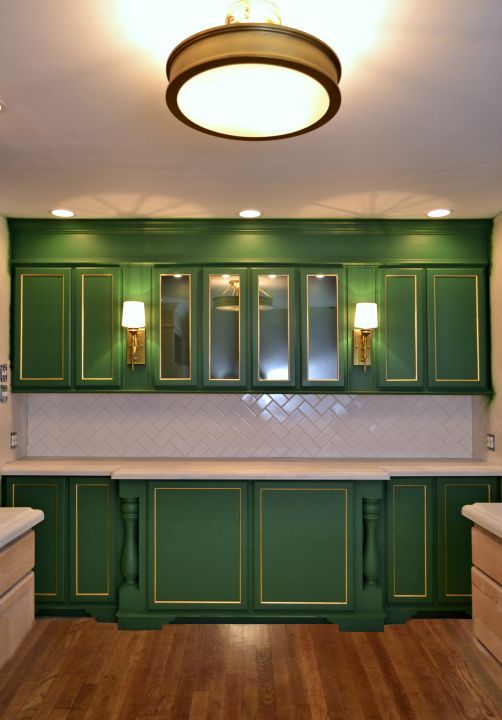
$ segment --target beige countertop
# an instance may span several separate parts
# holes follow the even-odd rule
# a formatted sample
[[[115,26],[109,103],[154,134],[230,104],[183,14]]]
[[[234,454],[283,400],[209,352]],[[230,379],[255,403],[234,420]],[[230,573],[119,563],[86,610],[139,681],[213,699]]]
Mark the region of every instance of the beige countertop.
[[[40,510],[27,507],[0,507],[0,549],[22,535],[44,519],[44,513]]]
[[[467,505],[462,508],[462,514],[484,529],[502,539],[502,503],[476,503],[471,505]]]
[[[151,479],[156,480],[206,479],[229,480],[282,480],[300,479],[321,480],[386,480],[391,477],[440,476],[502,476],[502,466],[474,460],[443,460],[331,459],[230,459],[140,458],[27,457],[8,463],[1,468],[1,475],[83,476],[101,476],[119,480]]]

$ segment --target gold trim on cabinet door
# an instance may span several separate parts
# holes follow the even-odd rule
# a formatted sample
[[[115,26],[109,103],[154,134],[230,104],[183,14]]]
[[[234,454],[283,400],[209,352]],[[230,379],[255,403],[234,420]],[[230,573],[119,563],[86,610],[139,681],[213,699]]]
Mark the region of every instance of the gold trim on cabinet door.
[[[34,596],[47,597],[55,597],[58,595],[59,575],[59,563],[58,540],[59,521],[58,506],[58,491],[59,486],[55,483],[14,483],[12,486],[12,507],[15,507],[15,489],[18,484],[20,488],[27,487],[34,487],[39,488],[43,487],[47,488],[49,487],[56,488],[55,503],[56,533],[55,531],[55,562],[56,584],[56,592],[34,592]]]
[[[259,537],[260,548],[259,557],[260,591],[260,604],[273,605],[348,605],[348,488],[305,488],[289,487],[287,488],[260,488]],[[345,541],[344,545],[345,553],[345,601],[289,601],[285,600],[277,601],[263,600],[263,492],[275,492],[273,491],[303,492],[328,492],[332,491],[345,493]]]
[[[83,381],[113,381],[114,377],[86,377],[84,373],[85,325],[84,321],[85,315],[85,304],[84,283],[84,279],[90,277],[97,277],[104,278],[111,277],[112,281],[112,299],[111,308],[112,330],[112,346],[111,367],[113,373],[114,363],[114,345],[113,338],[114,320],[115,316],[113,299],[114,297],[114,277],[112,273],[100,274],[102,273],[83,273],[81,277],[81,379]]]
[[[395,484],[393,487],[393,508],[392,506],[393,517],[393,597],[412,598],[426,598],[428,593],[427,570],[427,485],[423,484]],[[424,494],[424,527],[423,531],[424,535],[424,594],[405,594],[396,592],[397,585],[396,576],[396,521],[395,516],[396,506],[396,488],[423,488]]]
[[[258,315],[257,362],[257,381],[265,383],[277,383],[290,382],[291,376],[291,363],[290,330],[291,321],[290,298],[290,278],[289,274],[277,273],[277,278],[284,277],[287,279],[287,311],[288,351],[287,350],[288,362],[288,377],[284,380],[276,380],[260,379],[260,372],[261,343],[260,340],[261,335],[260,312],[260,297],[259,293],[260,289],[260,277],[266,277],[268,273],[263,273],[258,275],[257,276],[257,311]]]
[[[448,563],[447,540],[447,488],[452,487],[484,487],[488,488],[488,502],[491,502],[491,487],[489,483],[484,484],[482,483],[448,483],[444,485],[444,541],[445,563],[444,581],[445,597],[472,597],[472,593],[448,593]]]
[[[162,381],[183,382],[192,381],[192,273],[186,273],[166,273],[160,274],[159,291],[159,316],[158,320],[159,324],[159,378]],[[167,277],[174,277],[178,274],[182,277],[188,277],[189,285],[189,376],[178,378],[162,376],[162,278]]]
[[[110,489],[108,484],[103,483],[79,483],[75,485],[75,596],[81,597],[110,596],[110,532],[109,519],[110,515],[109,506],[109,494]],[[78,498],[79,488],[91,488],[104,488],[106,492],[106,568],[107,588],[106,592],[79,592],[79,576],[78,578],[79,562],[78,531]]]
[[[336,348],[337,376],[334,378],[316,378],[310,376],[310,316],[309,293],[309,279],[317,276],[311,273],[306,275],[306,300],[307,326],[306,330],[307,336],[307,380],[311,382],[335,382],[339,381],[340,377],[339,346],[339,320],[340,316],[339,309],[339,279],[338,274],[334,273],[324,275],[324,277],[334,277],[336,280],[336,310],[337,314],[336,319]]]
[[[385,382],[418,382],[418,313],[417,290],[417,274],[385,274],[384,279],[385,297],[384,302],[385,308],[385,322],[386,344],[386,373]],[[415,376],[411,378],[390,378],[388,372],[388,349],[389,345],[388,338],[388,331],[387,310],[388,306],[387,283],[387,278],[413,278],[414,282],[414,326],[415,348]]]
[[[243,548],[242,533],[242,495],[241,488],[233,487],[166,487],[162,488],[154,488],[154,600],[154,604],[178,604],[201,605],[208,604],[231,605],[238,605],[242,604],[242,552]],[[174,490],[193,491],[237,491],[239,494],[239,600],[173,600],[169,599],[161,600],[157,598],[157,491],[172,491]]]
[[[239,293],[238,316],[238,364],[239,372],[237,378],[213,378],[211,375],[211,359],[212,341],[211,334],[212,326],[211,313],[212,309],[211,304],[211,277],[222,277],[222,274],[208,274],[208,359],[208,377],[210,382],[240,382],[241,378],[241,303],[242,273],[229,273],[230,275],[237,275],[239,278]]]
[[[65,335],[64,331],[65,317],[65,306],[64,295],[65,291],[64,280],[64,274],[60,273],[21,273],[20,278],[20,364],[19,368],[20,372],[20,381],[64,381],[64,343]],[[62,316],[61,339],[61,377],[24,377],[23,370],[24,347],[23,343],[24,321],[24,277],[54,277],[62,279]]]
[[[479,299],[478,278],[478,274],[454,275],[439,274],[433,276],[434,298],[433,312],[434,314],[434,343],[435,365],[435,382],[480,382],[480,348],[479,325]],[[476,339],[477,361],[477,378],[438,378],[438,372],[437,349],[437,325],[436,279],[438,278],[446,278],[451,279],[458,278],[462,278],[466,279],[471,278],[475,278],[475,293],[476,315]]]

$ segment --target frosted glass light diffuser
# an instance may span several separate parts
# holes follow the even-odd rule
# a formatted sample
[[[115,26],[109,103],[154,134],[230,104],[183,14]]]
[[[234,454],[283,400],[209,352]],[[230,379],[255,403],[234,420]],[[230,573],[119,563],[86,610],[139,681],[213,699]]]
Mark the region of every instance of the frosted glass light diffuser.
[[[145,307],[143,302],[133,301],[126,301],[123,303],[122,324],[123,327],[135,329],[145,327]]]
[[[179,120],[198,130],[223,137],[245,140],[262,140],[288,137],[306,132],[322,125],[332,118],[340,106],[341,98],[338,86],[341,73],[341,64],[331,48],[315,37],[291,28],[265,23],[237,23],[229,26],[219,26],[190,37],[174,49],[167,61],[167,74],[169,81],[166,96],[168,107]]]
[[[359,329],[373,329],[378,327],[377,304],[375,303],[357,303],[356,306],[354,324],[354,328]]]

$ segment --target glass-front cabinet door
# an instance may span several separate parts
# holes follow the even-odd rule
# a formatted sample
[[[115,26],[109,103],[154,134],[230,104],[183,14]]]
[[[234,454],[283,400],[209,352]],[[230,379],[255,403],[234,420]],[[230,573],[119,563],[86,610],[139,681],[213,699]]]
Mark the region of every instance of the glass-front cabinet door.
[[[154,268],[154,280],[153,284],[154,324],[153,349],[154,385],[159,386],[165,385],[178,386],[192,386],[198,384],[198,374],[197,359],[198,355],[196,327],[198,319],[197,311],[198,271],[192,268]]]
[[[266,268],[252,271],[253,362],[253,385],[262,389],[268,386],[283,386],[290,387],[296,385],[295,368],[295,353],[296,343],[295,332],[294,271],[282,268]]]
[[[345,382],[346,356],[344,288],[343,283],[343,269],[305,269],[301,275],[301,283],[302,357],[302,386],[343,386]]]
[[[205,270],[203,276],[203,337],[204,353],[203,358],[204,366],[203,371],[204,385],[208,387],[245,387],[247,383],[246,369],[247,299],[246,270],[242,269],[225,269]]]

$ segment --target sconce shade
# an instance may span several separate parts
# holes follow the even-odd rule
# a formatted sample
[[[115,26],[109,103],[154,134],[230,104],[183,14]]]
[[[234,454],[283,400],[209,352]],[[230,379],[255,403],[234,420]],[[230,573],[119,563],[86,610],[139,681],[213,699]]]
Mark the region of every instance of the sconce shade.
[[[122,327],[129,328],[145,328],[145,307],[143,302],[133,301],[125,301],[123,304]]]
[[[375,303],[357,303],[356,306],[354,324],[354,328],[359,329],[373,329],[378,327],[377,304]]]

